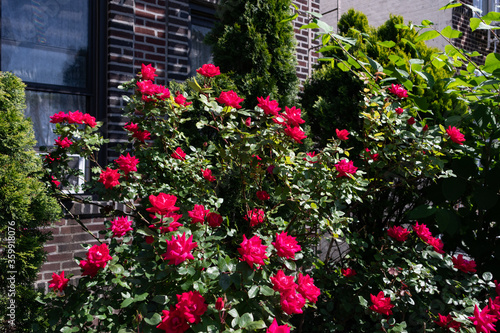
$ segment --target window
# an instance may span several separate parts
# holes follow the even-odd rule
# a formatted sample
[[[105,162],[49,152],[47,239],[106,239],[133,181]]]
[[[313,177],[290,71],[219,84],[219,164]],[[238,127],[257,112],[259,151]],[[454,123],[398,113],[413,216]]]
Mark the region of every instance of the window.
[[[32,119],[38,146],[53,146],[55,137],[52,131],[54,124],[49,124],[49,117],[59,111],[73,111],[78,110],[96,115],[96,71],[92,70],[95,66],[97,45],[95,36],[96,17],[98,1],[90,0],[1,0],[1,37],[0,70],[13,72],[27,84],[26,93],[26,115]]]
[[[480,15],[484,15],[490,12],[500,12],[500,0],[473,0],[473,6],[474,6],[482,10],[482,14]]]
[[[195,4],[191,4],[191,26],[190,49],[189,57],[190,69],[190,76],[196,75],[196,69],[200,68],[204,64],[213,62],[211,46],[204,43],[205,36],[210,32],[214,25],[215,21],[215,9],[200,5]]]

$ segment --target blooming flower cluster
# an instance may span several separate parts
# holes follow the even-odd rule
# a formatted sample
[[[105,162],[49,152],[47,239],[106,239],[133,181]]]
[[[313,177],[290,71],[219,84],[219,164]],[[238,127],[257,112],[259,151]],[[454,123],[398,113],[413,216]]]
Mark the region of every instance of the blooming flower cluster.
[[[370,294],[371,302],[374,304],[370,306],[371,310],[378,313],[388,316],[392,313],[392,309],[395,305],[391,304],[391,300],[390,297],[385,297],[383,291],[380,291],[377,295],[377,296]]]
[[[58,139],[55,139],[55,145],[56,145],[64,149],[65,148],[67,148],[73,144],[73,142],[69,139],[66,137],[62,139],[60,138],[62,137],[58,137]]]
[[[451,140],[456,143],[460,145],[463,145],[463,142],[465,142],[465,138],[463,134],[460,131],[460,130],[455,127],[449,126],[449,128],[445,130]]]
[[[338,139],[343,141],[348,140],[348,138],[349,132],[345,129],[341,129],[343,130],[336,129],[336,134]]]
[[[277,252],[278,256],[290,259],[295,259],[295,252],[301,251],[301,247],[298,243],[295,237],[288,235],[286,231],[279,234],[276,232],[276,241],[272,243]]]
[[[354,166],[353,161],[348,161],[345,159],[341,159],[338,163],[334,165],[338,174],[336,177],[349,177],[349,174],[355,174],[358,168]]]
[[[193,236],[192,234],[187,240],[184,232],[182,235],[177,235],[176,238],[173,234],[170,241],[166,241],[167,245],[167,252],[161,255],[164,260],[168,260],[168,264],[173,265],[178,265],[186,260],[194,258],[191,252],[193,249],[197,247],[197,242],[192,242]]]
[[[469,318],[476,327],[476,332],[485,333],[496,332],[495,325],[494,323],[500,319],[500,297],[496,297],[493,302],[490,298],[488,306],[487,304],[481,311],[477,305],[475,305],[474,312],[474,316],[470,317]]]
[[[77,110],[77,111],[73,112],[69,111],[67,114],[62,111],[59,112],[50,117],[50,123],[61,123],[66,122],[69,124],[85,124],[93,128],[97,125],[95,117],[94,117],[89,114],[85,113],[85,114]]]
[[[221,74],[220,71],[219,67],[212,64],[203,64],[202,67],[196,70],[197,72],[198,73],[204,76],[209,78],[212,77],[217,76]]]
[[[216,101],[223,105],[227,107],[237,108],[238,109],[243,107],[238,103],[242,103],[244,99],[240,98],[237,94],[237,93],[232,90],[226,92],[224,91],[221,92],[219,97],[215,99],[217,100]]]
[[[112,258],[109,253],[108,245],[104,243],[100,245],[95,245],[90,248],[87,253],[87,260],[80,260],[79,266],[83,269],[82,276],[88,275],[92,278],[96,276],[99,270],[105,268],[107,264]]]
[[[134,156],[130,156],[130,153],[127,153],[127,157],[122,155],[117,159],[114,161],[119,165],[119,169],[125,173],[125,175],[129,175],[128,174],[133,171],[136,172],[137,170],[137,164],[139,163],[139,159],[138,159]]]
[[[418,225],[418,220],[413,228],[413,229],[419,238],[427,244],[432,246],[436,252],[442,254],[444,253],[443,248],[444,244],[443,243],[440,239],[433,237],[431,232],[429,230],[425,224]]]
[[[99,178],[99,182],[103,183],[106,189],[109,189],[114,187],[120,184],[119,180],[120,176],[118,170],[110,169],[112,168],[107,167],[106,170],[102,170]]]
[[[69,279],[64,277],[65,273],[63,270],[59,275],[54,272],[52,275],[52,279],[47,283],[49,283],[48,287],[53,289],[53,291],[57,291],[62,292],[63,290],[67,285],[69,281]]]
[[[136,138],[139,141],[143,143],[147,140],[151,139],[150,138],[151,133],[149,131],[145,130],[143,131],[139,130],[139,129],[138,125],[131,122],[127,123],[124,127],[127,131],[132,132],[132,138]]]
[[[300,272],[297,277],[297,283],[294,282],[295,278],[292,276],[288,276],[280,269],[275,275],[270,278],[274,290],[280,292],[280,302],[284,312],[290,315],[297,313],[303,313],[302,309],[306,303],[306,300],[312,303],[316,303],[317,299],[320,294],[320,290],[314,284],[314,280],[308,275],[302,275]]]
[[[254,209],[248,211],[246,216],[244,218],[250,222],[250,226],[253,227],[259,224],[263,223],[265,215],[264,211],[263,210],[258,208],[254,208]]]
[[[132,225],[132,221],[131,221],[126,217],[122,216],[115,219],[111,221],[111,225],[109,229],[113,232],[113,237],[122,237],[129,231],[133,230],[131,226]]]
[[[211,170],[207,168],[208,169],[203,169],[201,170],[203,178],[208,181],[211,182],[217,181],[216,180],[216,178],[212,175],[212,171]]]
[[[389,228],[387,232],[390,237],[393,238],[398,241],[402,242],[406,240],[410,232],[407,229],[400,226],[394,226],[390,228]]]
[[[190,328],[190,324],[196,324],[201,321],[201,317],[206,311],[208,307],[203,296],[197,291],[188,291],[190,292],[185,292],[177,296],[177,305],[170,307],[170,310],[163,310],[162,313],[163,313],[161,321],[156,327],[161,330],[163,330],[167,333],[182,333],[186,331]]]
[[[390,88],[388,88],[388,91],[396,96],[401,99],[403,98],[407,98],[408,96],[407,90],[403,88],[400,84],[392,84]]]

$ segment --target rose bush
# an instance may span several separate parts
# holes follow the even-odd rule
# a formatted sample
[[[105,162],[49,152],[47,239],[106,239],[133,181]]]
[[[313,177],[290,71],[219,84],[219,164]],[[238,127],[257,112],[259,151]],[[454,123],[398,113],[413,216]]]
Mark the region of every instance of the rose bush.
[[[469,146],[472,133],[462,134],[456,118],[443,124],[429,117],[411,90],[412,84],[402,69],[383,68],[372,60],[369,66],[351,55],[349,63],[341,60],[342,68],[353,67],[365,86],[363,92],[365,101],[360,114],[363,124],[362,132],[340,129],[323,150],[305,153],[300,144],[305,137],[301,110],[294,106],[281,106],[270,96],[257,98],[254,109],[241,108],[242,99],[234,89],[225,90],[218,86],[219,68],[207,65],[198,70],[199,77],[188,82],[191,92],[185,96],[154,84],[154,68],[144,65],[136,78],[122,87],[132,95],[124,96],[130,145],[117,147],[122,156],[106,165],[99,165],[94,155],[105,141],[98,133],[99,121],[79,122],[57,114],[56,133],[72,142],[69,146],[59,145],[51,152],[46,164],[50,174],[67,186],[67,175],[76,173],[67,169],[68,154],[79,153],[94,163],[93,178],[82,188],[109,202],[101,208],[107,218],[100,245],[88,246],[87,259],[77,258],[83,276],[76,285],[66,285],[64,295],[49,292],[46,298],[49,320],[46,329],[67,332],[160,332],[237,332],[258,330],[272,332],[295,330],[372,332],[374,328],[394,332],[440,327],[491,327],[497,315],[497,302],[493,301],[481,312],[475,305],[492,297],[492,275],[484,271],[474,275],[473,261],[459,256],[453,258],[433,226],[415,222],[410,213],[414,207],[400,207],[407,216],[404,225],[395,225],[396,217],[388,214],[385,225],[360,227],[356,207],[375,197],[382,188],[401,187],[418,200],[418,189],[430,182],[454,176],[446,167],[448,159],[462,154]],[[324,23],[317,21],[310,28],[324,27],[323,42],[337,38]],[[356,151],[349,145],[357,139],[363,148]],[[67,190],[55,189],[61,197],[71,197]],[[347,53],[346,39],[338,39],[340,45]],[[194,120],[197,132],[188,126]],[[203,86],[197,83],[203,75]]]

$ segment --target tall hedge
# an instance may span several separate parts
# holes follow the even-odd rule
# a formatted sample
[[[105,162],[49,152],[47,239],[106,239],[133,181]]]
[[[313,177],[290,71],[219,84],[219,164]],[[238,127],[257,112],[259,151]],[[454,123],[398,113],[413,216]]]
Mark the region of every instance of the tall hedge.
[[[50,236],[47,232],[43,232],[39,228],[60,217],[60,209],[55,199],[47,195],[47,185],[41,181],[42,169],[40,157],[34,151],[35,140],[31,121],[24,117],[25,102],[24,85],[19,78],[10,73],[0,73],[0,237],[1,241],[0,262],[0,323],[8,330],[13,328],[8,321],[14,317],[6,315],[10,313],[8,306],[13,298],[15,302],[15,324],[18,332],[29,332],[30,322],[36,314],[37,307],[35,301],[36,293],[33,287],[38,272],[45,259],[43,246]],[[9,290],[10,282],[14,282],[15,287],[15,297],[13,290]]]
[[[220,20],[208,36],[207,41],[213,48],[214,64],[220,67],[222,73],[228,73],[238,87],[241,95],[252,105],[257,97],[271,95],[279,101],[280,105],[292,105],[295,100],[298,89],[298,80],[296,74],[295,42],[292,22],[281,22],[290,16],[291,0],[222,0],[219,6],[218,16]]]

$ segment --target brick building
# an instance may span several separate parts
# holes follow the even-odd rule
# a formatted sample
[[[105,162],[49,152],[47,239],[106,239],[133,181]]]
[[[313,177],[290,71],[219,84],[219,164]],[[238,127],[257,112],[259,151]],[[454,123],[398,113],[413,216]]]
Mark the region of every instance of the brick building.
[[[332,26],[336,26],[339,18],[351,8],[362,12],[367,16],[369,24],[374,27],[378,27],[389,19],[390,14],[399,15],[405,19],[405,22],[411,22],[415,24],[419,24],[425,19],[434,22],[436,30],[441,30],[447,26],[451,26],[454,29],[463,32],[463,36],[453,40],[455,45],[468,51],[476,50],[481,53],[485,54],[496,51],[497,42],[492,34],[484,30],[477,30],[472,32],[469,25],[469,21],[473,14],[471,10],[465,6],[451,8],[444,10],[438,10],[450,2],[447,0],[412,0],[410,6],[408,1],[404,0],[373,1],[369,0],[322,0],[322,12],[327,12],[328,14],[324,16],[324,20]],[[499,4],[500,0],[465,0],[464,2],[479,8],[483,11],[482,16],[491,11],[500,11]],[[444,49],[447,43],[443,38],[436,38],[432,40],[427,41],[428,45]]]
[[[52,146],[55,138],[48,117],[58,111],[77,110],[88,112],[104,123],[103,135],[110,139],[109,146],[101,152],[100,159],[105,162],[114,158],[111,146],[126,140],[123,130],[126,120],[122,115],[122,91],[117,88],[120,84],[133,78],[140,69],[141,63],[152,64],[157,70],[157,83],[164,84],[171,80],[181,81],[191,76],[197,68],[211,59],[210,48],[202,43],[204,35],[210,30],[216,19],[216,0],[15,0],[1,0],[1,33],[0,70],[13,72],[26,82],[27,113],[33,120],[36,138],[40,146]],[[39,286],[46,288],[46,282],[51,279],[52,272],[64,270],[68,274],[79,275],[80,271],[74,260],[74,256],[85,257],[81,244],[94,242],[92,234],[96,236],[103,227],[104,218],[100,217],[98,206],[74,204],[67,208],[72,212],[52,227],[53,240],[46,244],[47,260],[39,275]],[[320,12],[320,0],[294,0],[301,12],[298,18],[294,21],[297,41],[297,75],[302,83],[309,75],[316,56],[310,49],[314,42],[312,32],[298,28],[307,21],[306,11]],[[75,167],[88,169],[86,162],[75,156]],[[87,230],[75,221],[74,216],[78,216]]]

